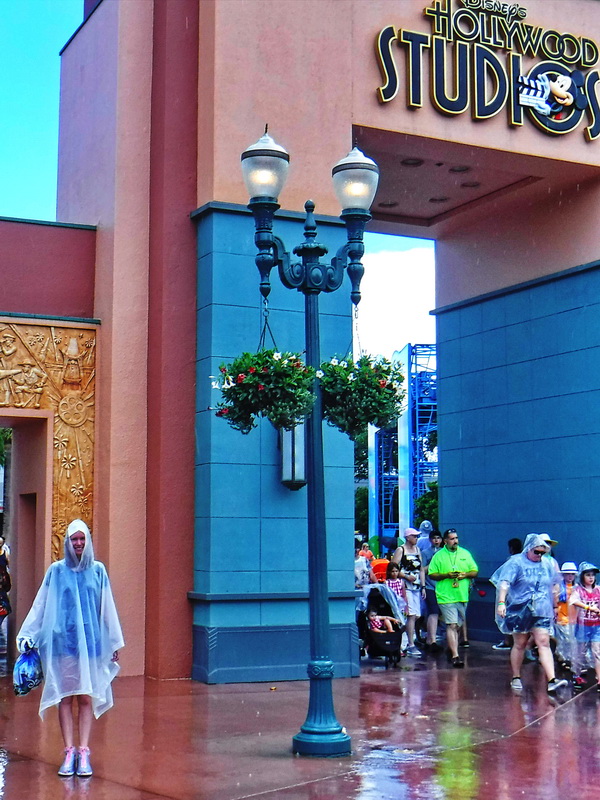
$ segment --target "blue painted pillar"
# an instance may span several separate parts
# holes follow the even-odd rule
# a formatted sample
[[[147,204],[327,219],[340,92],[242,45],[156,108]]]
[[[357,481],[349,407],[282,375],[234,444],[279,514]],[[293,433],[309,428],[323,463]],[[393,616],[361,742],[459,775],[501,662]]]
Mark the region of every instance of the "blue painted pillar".
[[[194,591],[189,594],[194,607],[192,678],[211,683],[305,679],[310,650],[308,605],[307,488],[292,491],[281,484],[278,432],[265,420],[246,437],[233,429],[209,408],[219,401],[219,391],[211,389],[211,376],[217,376],[219,367],[244,351],[256,351],[263,321],[258,272],[255,265],[254,223],[246,208],[214,202],[194,213],[198,231],[197,374]],[[353,545],[354,511],[353,444],[343,433],[324,425],[325,480],[332,658],[337,678],[358,675],[358,647],[354,617]],[[304,350],[304,295],[283,287],[274,271],[269,301],[270,321],[278,350]],[[337,292],[320,298],[321,357],[344,356],[351,343],[350,282]],[[303,239],[304,214],[278,213],[273,230],[291,249]],[[346,240],[345,228],[339,219],[317,218],[319,239],[334,253]]]

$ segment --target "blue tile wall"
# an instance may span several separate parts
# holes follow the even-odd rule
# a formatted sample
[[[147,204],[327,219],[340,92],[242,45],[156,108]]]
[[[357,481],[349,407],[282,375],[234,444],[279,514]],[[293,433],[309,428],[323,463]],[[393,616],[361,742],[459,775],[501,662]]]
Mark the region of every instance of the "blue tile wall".
[[[252,216],[216,207],[197,220],[198,258],[196,434],[196,514],[194,591],[203,595],[193,599],[195,633],[194,676],[217,682],[235,680],[275,680],[278,675],[306,678],[308,632],[287,637],[289,645],[284,667],[264,653],[264,664],[250,663],[257,658],[256,648],[231,647],[227,631],[247,626],[255,631],[255,639],[274,644],[286,624],[299,630],[308,626],[308,599],[274,599],[268,595],[308,593],[306,490],[292,491],[281,485],[277,431],[264,420],[246,437],[214,415],[220,394],[210,386],[221,365],[244,351],[256,351],[263,321]],[[353,446],[348,437],[325,425],[324,440],[329,591],[346,593],[351,599],[331,601],[339,636],[344,643],[342,674],[357,674],[358,649],[346,646],[355,640],[353,558],[354,501]],[[272,290],[269,300],[269,321],[279,350],[304,350],[304,296],[283,287],[275,269],[271,272]],[[350,291],[348,280],[338,292],[320,296],[321,358],[347,354],[352,338]],[[303,222],[282,218],[275,221],[274,232],[292,248],[303,239]],[[329,249],[330,257],[346,240],[345,228],[337,224],[319,224],[318,237]],[[224,601],[211,595],[237,594],[241,597]],[[242,597],[249,592],[266,600]]]
[[[482,577],[487,577],[507,556],[506,540],[514,536],[524,538],[530,531],[549,531],[559,542],[554,554],[560,560],[600,562],[600,507],[597,501],[600,484],[600,269],[594,265],[438,313],[438,348],[440,480],[440,525],[458,527],[462,544],[471,549],[479,563]]]

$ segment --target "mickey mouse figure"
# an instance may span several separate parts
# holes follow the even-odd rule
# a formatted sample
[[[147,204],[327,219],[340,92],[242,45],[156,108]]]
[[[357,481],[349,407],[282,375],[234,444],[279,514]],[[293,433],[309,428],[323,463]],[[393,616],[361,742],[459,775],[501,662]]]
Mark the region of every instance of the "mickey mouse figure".
[[[589,102],[583,92],[584,76],[580,70],[574,70],[569,75],[553,72],[542,73],[538,78],[530,78],[526,76],[519,76],[518,80],[519,88],[519,105],[530,107],[542,115],[560,118],[560,112],[564,109],[570,107],[583,110]]]

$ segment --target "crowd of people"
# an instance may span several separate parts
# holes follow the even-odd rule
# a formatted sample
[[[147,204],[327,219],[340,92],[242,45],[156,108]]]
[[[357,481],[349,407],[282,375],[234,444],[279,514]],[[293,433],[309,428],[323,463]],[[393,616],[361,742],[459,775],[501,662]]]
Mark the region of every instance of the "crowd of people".
[[[528,648],[536,648],[538,660],[546,676],[548,692],[553,693],[571,679],[575,692],[588,685],[584,675],[590,668],[594,670],[600,691],[600,588],[595,584],[599,569],[592,563],[584,561],[577,566],[572,560],[559,565],[550,550],[558,543],[547,534],[531,533],[525,540],[521,552],[512,555],[490,578],[496,589],[495,617],[498,627],[508,638],[494,649],[510,649],[511,688],[517,691],[522,689],[521,669]],[[562,672],[557,677],[557,668]]]
[[[406,648],[403,653],[408,656],[421,656],[424,651],[434,656],[444,649],[437,641],[438,622],[441,616],[446,628],[447,657],[454,668],[462,668],[465,664],[459,653],[459,647],[469,647],[466,629],[466,610],[469,592],[473,579],[478,575],[478,567],[469,551],[459,546],[458,532],[453,528],[446,530],[442,536],[426,519],[418,529],[410,528],[405,529],[403,543],[389,554],[389,559],[375,559],[366,543],[355,551],[355,586],[364,590],[366,597],[372,584],[381,582],[391,589],[399,600],[405,619]],[[417,620],[425,617],[425,642],[419,647],[416,637]],[[371,630],[383,630],[380,624],[376,629],[370,621]],[[387,631],[394,622],[388,622]],[[392,618],[398,626],[401,622]]]
[[[548,693],[553,693],[571,681],[575,692],[587,686],[586,673],[594,670],[600,694],[600,588],[597,584],[598,567],[586,560],[577,565],[572,561],[564,562],[561,567],[550,552],[558,543],[547,534],[532,533],[522,542],[518,539],[509,539],[509,557],[490,579],[496,590],[494,610],[496,623],[505,638],[492,649],[510,651],[511,688],[517,692],[523,688],[521,668],[525,659],[538,660],[546,676]],[[436,655],[444,649],[438,642],[438,625],[441,618],[445,626],[446,654],[453,667],[464,667],[459,648],[469,646],[466,628],[466,612],[470,589],[479,570],[470,552],[459,546],[458,532],[452,527],[442,534],[425,520],[418,529],[405,529],[403,543],[385,559],[375,559],[366,544],[355,552],[355,582],[367,598],[373,583],[385,584],[397,596],[403,619],[393,617],[377,623],[379,630],[389,632],[395,628],[405,627],[404,656]],[[416,638],[417,620],[422,620],[421,641]]]

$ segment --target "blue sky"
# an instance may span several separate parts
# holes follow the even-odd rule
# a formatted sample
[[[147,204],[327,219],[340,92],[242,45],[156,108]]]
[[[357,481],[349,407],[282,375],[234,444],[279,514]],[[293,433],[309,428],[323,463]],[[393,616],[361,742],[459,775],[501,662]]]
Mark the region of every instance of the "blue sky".
[[[0,93],[0,216],[55,220],[55,211],[60,63],[59,52],[83,19],[83,0],[1,0]]]
[[[2,45],[0,57],[0,216],[55,221],[60,75],[60,51],[83,20],[83,0],[1,0]],[[359,310],[360,343],[364,350],[388,356],[408,343],[430,343],[435,339],[434,322],[427,312],[434,307],[433,246],[430,241],[367,233],[363,295]]]

